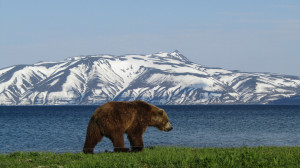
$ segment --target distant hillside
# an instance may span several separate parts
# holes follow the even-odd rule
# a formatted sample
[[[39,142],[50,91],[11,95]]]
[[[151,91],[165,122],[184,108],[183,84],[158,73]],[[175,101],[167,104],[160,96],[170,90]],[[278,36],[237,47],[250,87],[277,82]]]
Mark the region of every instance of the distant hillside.
[[[141,99],[154,104],[169,104],[173,105],[196,104],[252,104],[285,103],[285,100],[294,100],[299,102],[300,90],[300,78],[296,76],[281,75],[268,73],[252,73],[226,70],[219,68],[213,68],[207,67],[191,62],[184,56],[177,51],[171,53],[160,53],[145,55],[138,55],[134,54],[117,56],[109,55],[92,55],[69,58],[60,62],[41,62],[31,65],[18,65],[5,68],[0,70],[0,105],[44,105],[101,104],[108,101],[117,101]]]

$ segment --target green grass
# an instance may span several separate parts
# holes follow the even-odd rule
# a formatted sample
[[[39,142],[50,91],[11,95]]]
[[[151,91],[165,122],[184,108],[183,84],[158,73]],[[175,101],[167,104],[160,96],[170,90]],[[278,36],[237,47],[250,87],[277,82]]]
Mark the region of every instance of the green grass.
[[[186,167],[235,167],[249,167],[253,168],[258,167],[300,167],[300,147],[253,147],[231,148],[196,148],[174,147],[155,147],[153,148],[146,148],[143,152],[135,153],[100,153],[92,155],[90,154],[87,155],[82,153],[66,153],[62,154],[38,152],[16,152],[8,154],[0,154],[0,168],[11,167],[61,167],[123,167]]]

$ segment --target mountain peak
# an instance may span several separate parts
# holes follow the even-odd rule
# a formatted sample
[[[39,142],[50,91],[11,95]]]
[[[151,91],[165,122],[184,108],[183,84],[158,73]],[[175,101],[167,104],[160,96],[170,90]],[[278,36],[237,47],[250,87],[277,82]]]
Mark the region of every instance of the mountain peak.
[[[181,60],[187,63],[190,63],[190,61],[183,55],[177,50],[175,50],[171,53],[169,54],[174,58],[176,58]]]
[[[155,55],[161,57],[173,59],[181,61],[187,63],[191,63],[191,61],[190,61],[183,55],[177,50],[176,50],[171,53],[164,52],[160,52],[153,55]]]
[[[177,53],[180,54],[179,50],[175,49],[173,52],[173,53]]]

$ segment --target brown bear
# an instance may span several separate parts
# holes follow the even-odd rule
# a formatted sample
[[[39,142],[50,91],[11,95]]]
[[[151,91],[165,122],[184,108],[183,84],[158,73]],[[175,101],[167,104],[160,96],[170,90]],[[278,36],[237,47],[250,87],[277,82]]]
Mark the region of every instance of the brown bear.
[[[95,145],[102,140],[103,135],[108,138],[112,141],[114,148],[114,152],[126,152],[130,150],[124,147],[124,133],[126,133],[130,142],[132,152],[142,151],[144,147],[143,140],[142,136],[148,126],[153,126],[157,128],[162,131],[170,131],[172,128],[167,115],[164,110],[155,106],[140,100],[128,102],[122,101],[116,101],[108,102],[98,107],[92,116],[89,122],[86,135],[86,138],[83,150],[84,153],[93,153]]]

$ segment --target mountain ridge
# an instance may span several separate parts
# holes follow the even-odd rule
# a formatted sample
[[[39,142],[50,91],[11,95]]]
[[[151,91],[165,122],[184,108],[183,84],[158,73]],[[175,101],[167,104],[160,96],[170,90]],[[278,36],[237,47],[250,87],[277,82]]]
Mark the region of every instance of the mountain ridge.
[[[253,73],[227,70],[220,68],[207,67],[190,61],[178,51],[176,50],[171,53],[166,53],[162,52],[148,55],[130,54],[117,56],[104,54],[100,55],[90,55],[66,58],[64,61],[56,62],[40,62],[30,65],[17,65],[0,69],[0,105],[68,105],[81,104],[85,105],[96,104],[100,104],[110,101],[127,101],[139,99],[155,104],[168,104],[172,105],[183,104],[267,104],[282,99],[298,96],[300,95],[300,77],[296,76],[267,73]]]

